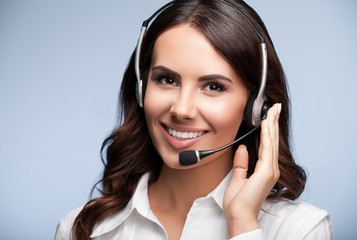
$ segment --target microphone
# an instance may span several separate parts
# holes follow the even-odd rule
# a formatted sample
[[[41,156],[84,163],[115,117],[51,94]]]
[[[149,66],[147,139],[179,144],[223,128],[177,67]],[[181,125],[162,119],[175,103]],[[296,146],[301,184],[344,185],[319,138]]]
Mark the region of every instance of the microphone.
[[[187,166],[192,165],[197,163],[202,159],[217,152],[221,151],[239,142],[251,134],[260,127],[261,123],[259,123],[259,124],[247,133],[241,137],[226,145],[217,149],[211,150],[190,150],[184,151],[179,153],[179,161],[182,166]]]

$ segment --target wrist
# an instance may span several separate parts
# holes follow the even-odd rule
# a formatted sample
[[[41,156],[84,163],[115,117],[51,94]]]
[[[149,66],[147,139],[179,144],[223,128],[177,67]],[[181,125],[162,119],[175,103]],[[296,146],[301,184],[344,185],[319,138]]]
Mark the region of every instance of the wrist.
[[[248,218],[236,219],[228,218],[227,221],[228,234],[229,238],[232,238],[239,235],[244,233],[253,231],[257,229],[259,229],[259,225],[257,219],[253,218]]]

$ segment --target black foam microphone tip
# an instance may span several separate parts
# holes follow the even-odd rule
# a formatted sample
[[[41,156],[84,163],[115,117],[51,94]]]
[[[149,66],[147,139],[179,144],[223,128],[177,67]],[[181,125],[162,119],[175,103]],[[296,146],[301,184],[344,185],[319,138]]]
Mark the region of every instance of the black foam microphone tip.
[[[187,150],[189,151],[184,151],[179,153],[179,160],[181,165],[183,166],[187,166],[192,165],[197,163],[198,161],[197,157],[196,152],[195,150]]]

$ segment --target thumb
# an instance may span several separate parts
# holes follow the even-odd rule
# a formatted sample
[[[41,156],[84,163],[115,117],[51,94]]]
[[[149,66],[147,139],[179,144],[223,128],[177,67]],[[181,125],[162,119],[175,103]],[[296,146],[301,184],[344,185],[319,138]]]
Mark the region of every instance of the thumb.
[[[236,152],[234,157],[233,168],[233,173],[232,180],[235,181],[245,180],[247,176],[248,166],[249,159],[249,155],[247,149],[245,145],[240,145]]]

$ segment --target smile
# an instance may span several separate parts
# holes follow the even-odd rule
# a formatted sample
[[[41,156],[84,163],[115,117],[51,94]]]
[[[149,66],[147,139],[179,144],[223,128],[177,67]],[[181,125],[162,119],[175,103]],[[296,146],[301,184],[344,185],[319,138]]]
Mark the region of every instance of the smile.
[[[167,130],[170,135],[176,138],[185,139],[190,139],[195,138],[201,136],[206,133],[203,131],[195,132],[189,131],[191,132],[184,132],[180,131],[167,127]]]
[[[208,130],[191,128],[187,127],[177,126],[170,124],[161,124],[162,132],[165,137],[167,141],[173,148],[177,149],[181,149],[188,148],[196,143],[200,141],[207,136],[209,131]]]

